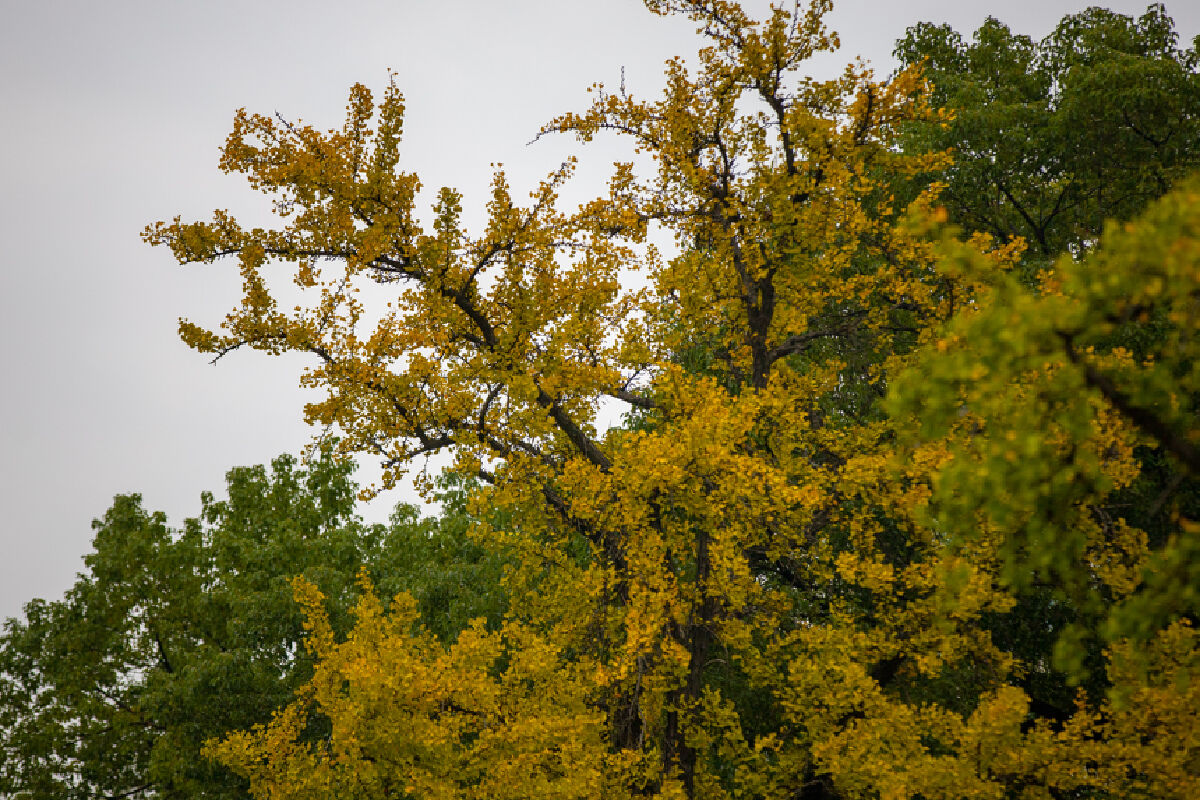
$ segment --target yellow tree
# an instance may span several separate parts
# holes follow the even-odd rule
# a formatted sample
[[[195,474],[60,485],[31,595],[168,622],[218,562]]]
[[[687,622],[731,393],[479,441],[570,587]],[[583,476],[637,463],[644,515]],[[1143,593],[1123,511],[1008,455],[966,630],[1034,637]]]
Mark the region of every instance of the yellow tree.
[[[378,104],[362,85],[352,89],[344,128],[325,133],[240,111],[221,163],[274,198],[282,227],[247,230],[223,212],[205,223],[158,223],[145,234],[184,262],[236,258],[245,284],[241,302],[216,331],[183,322],[184,340],[218,357],[239,347],[315,357],[301,381],[327,393],[306,411],[311,422],[340,429],[342,451],[376,453],[390,485],[416,457],[446,450],[488,486],[477,501],[514,510],[512,529],[475,533],[520,555],[508,577],[510,627],[497,639],[473,630],[444,653],[418,631],[402,599],[391,617],[369,604],[350,642],[317,644],[326,671],[271,726],[231,738],[213,751],[270,797],[488,794],[490,769],[526,782],[537,796],[586,796],[597,783],[561,779],[563,741],[577,741],[570,760],[599,775],[605,793],[699,797],[999,797],[1047,763],[995,761],[1035,751],[1050,728],[1024,729],[1028,698],[1009,683],[1022,666],[994,644],[979,620],[1011,608],[1012,594],[999,583],[1003,530],[951,549],[926,513],[933,479],[967,425],[896,450],[897,426],[910,424],[903,408],[891,419],[880,410],[887,383],[921,344],[935,345],[942,321],[977,308],[981,291],[1019,257],[1020,242],[996,249],[984,235],[968,240],[974,270],[938,270],[934,237],[897,207],[889,186],[945,163],[943,154],[903,154],[895,144],[905,122],[934,118],[916,70],[880,82],[859,66],[828,82],[801,77],[803,61],[836,43],[821,21],[826,0],[752,21],[735,2],[646,2],[652,12],[689,14],[707,39],[694,73],[680,60],[668,62],[665,93],[651,102],[598,86],[592,107],[550,122],[543,133],[624,134],[656,163],[650,176],[618,163],[607,196],[567,213],[555,203],[568,163],[519,204],[497,173],[484,229],[474,237],[461,228],[459,194],[442,188],[428,229],[413,206],[420,180],[397,167],[404,101],[392,86]],[[510,703],[503,713],[413,680],[397,690],[391,675],[427,674],[448,657],[455,680]],[[684,253],[666,264],[640,246],[653,223],[673,231]],[[304,300],[287,310],[266,276],[270,268],[288,268]],[[596,426],[597,407],[608,398],[629,404],[630,424],[604,432]],[[509,680],[526,647],[541,671]],[[914,217],[930,218],[936,185],[913,203]],[[438,778],[415,761],[417,751],[437,751]],[[620,276],[641,269],[647,290],[623,289]],[[482,748],[477,742],[512,729],[512,743]]]
[[[513,622],[490,634],[479,623],[462,632],[449,648],[418,624],[417,604],[409,594],[397,595],[387,615],[365,578],[364,594],[354,610],[357,621],[350,640],[337,644],[319,590],[299,577],[295,582],[296,597],[307,613],[308,648],[319,661],[312,680],[299,692],[299,697],[266,726],[234,734],[209,748],[213,756],[240,767],[258,796],[320,799],[377,797],[484,798],[600,798],[603,794],[602,716],[587,704],[588,684],[580,670],[564,670],[555,648],[534,633]],[[328,731],[324,741],[312,747],[310,734],[315,717]]]

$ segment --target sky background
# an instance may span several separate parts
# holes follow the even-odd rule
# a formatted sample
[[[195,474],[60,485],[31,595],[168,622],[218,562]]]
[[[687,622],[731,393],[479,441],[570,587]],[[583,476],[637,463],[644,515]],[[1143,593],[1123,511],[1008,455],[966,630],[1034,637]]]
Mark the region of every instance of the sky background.
[[[553,137],[529,144],[540,125],[563,111],[584,109],[592,82],[619,83],[623,66],[628,89],[645,97],[660,88],[663,60],[693,53],[698,41],[686,19],[651,16],[637,0],[325,0],[107,0],[0,1],[4,22],[0,29],[0,337],[0,619],[16,615],[33,596],[56,600],[70,586],[91,543],[91,520],[103,514],[117,493],[140,492],[148,509],[165,511],[173,525],[198,512],[201,490],[221,491],[230,466],[263,463],[284,452],[299,452],[314,434],[301,420],[306,395],[296,385],[301,359],[239,352],[213,365],[178,341],[178,317],[215,324],[239,297],[239,279],[230,265],[178,267],[166,250],[146,247],[138,236],[146,223],[175,216],[206,218],[214,208],[228,208],[249,223],[265,224],[266,201],[215,165],[236,108],[280,114],[325,128],[340,126],[348,88],[357,81],[382,91],[391,69],[408,102],[401,169],[420,173],[429,195],[445,184],[464,191],[467,223],[479,221],[493,162],[502,162],[521,194],[571,153],[580,153],[582,169],[567,199],[579,201],[601,191],[608,166],[625,151],[610,141],[580,149],[571,138]],[[948,22],[967,36],[991,13],[1019,32],[1041,38],[1063,16],[1088,5],[1057,0],[1026,2],[841,0],[827,20],[841,35],[842,51],[814,62],[810,74],[828,78],[858,55],[888,74],[894,41],[916,21]],[[1200,3],[1167,2],[1183,43],[1200,33]],[[414,497],[399,488],[361,507],[365,519],[384,521],[394,503]],[[1121,1],[1106,6],[1131,15],[1145,12],[1145,3]],[[767,2],[747,0],[746,9],[761,13]],[[361,476],[369,482],[375,472],[364,462]]]

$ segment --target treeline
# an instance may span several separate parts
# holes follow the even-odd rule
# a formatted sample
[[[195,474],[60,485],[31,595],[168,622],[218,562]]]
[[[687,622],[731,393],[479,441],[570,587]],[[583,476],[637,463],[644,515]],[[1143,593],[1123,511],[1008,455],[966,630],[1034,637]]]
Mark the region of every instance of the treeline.
[[[180,335],[201,353],[302,351],[313,359],[303,383],[326,391],[306,415],[340,436],[301,467],[291,458],[229,474],[226,500],[205,495],[200,516],[174,531],[135,496],[119,497],[100,521],[86,570],[61,602],[32,601],[0,638],[0,794],[25,798],[845,798],[1194,798],[1200,796],[1200,342],[1200,47],[1183,48],[1162,5],[1135,19],[1096,8],[1066,17],[1039,42],[990,19],[968,41],[946,26],[916,24],[895,49],[905,68],[882,81],[855,66],[830,82],[805,78],[804,61],[832,45],[821,2],[754,21],[733,1],[645,0],[652,13],[689,15],[703,40],[695,71],[668,61],[666,90],[654,101],[598,87],[591,107],[549,122],[543,135],[622,136],[655,159],[651,174],[617,164],[607,194],[573,211],[555,204],[568,164],[520,204],[497,173],[483,231],[462,230],[459,194],[443,188],[426,228],[413,204],[419,179],[398,166],[403,96],[352,88],[344,128],[326,132],[240,111],[220,162],[274,200],[281,228],[247,230],[221,211],[209,222],[152,224],[144,235],[183,262],[235,261],[245,294],[217,329],[183,322]],[[388,525],[365,525],[355,515],[350,456],[378,457],[390,486],[416,459],[451,452],[454,466],[424,488],[443,508],[435,519],[401,506]],[[674,233],[682,254],[666,262],[644,243],[651,226]],[[278,305],[271,285],[281,271],[304,290],[302,305]],[[602,431],[596,409],[615,400],[627,407],[623,425]],[[647,289],[622,287],[625,271],[641,270]]]

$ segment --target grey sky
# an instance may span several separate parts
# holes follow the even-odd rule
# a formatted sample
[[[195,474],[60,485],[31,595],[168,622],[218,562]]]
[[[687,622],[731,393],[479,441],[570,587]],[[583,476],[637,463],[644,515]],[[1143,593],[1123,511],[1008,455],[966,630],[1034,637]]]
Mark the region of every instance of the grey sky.
[[[149,249],[137,237],[145,223],[178,215],[201,219],[217,206],[261,220],[264,206],[239,178],[219,174],[215,161],[236,107],[283,114],[329,128],[339,124],[348,86],[357,81],[382,89],[392,68],[408,102],[403,168],[419,172],[428,189],[449,184],[465,191],[468,215],[481,207],[494,161],[503,162],[517,188],[531,185],[578,147],[564,137],[526,146],[539,125],[561,111],[582,109],[592,81],[618,82],[622,65],[630,89],[644,95],[658,88],[662,60],[695,49],[690,23],[653,17],[635,0],[342,0],[338,3],[309,0],[112,0],[108,2],[4,0],[0,44],[0,241],[0,327],[0,419],[0,619],[13,615],[33,596],[56,598],[69,586],[91,541],[90,520],[106,511],[116,493],[141,492],[148,508],[165,510],[174,524],[197,512],[202,489],[221,490],[225,469],[300,450],[312,433],[300,421],[304,394],[295,387],[299,361],[237,354],[215,367],[177,341],[177,317],[214,322],[237,300],[237,274],[221,267],[179,269],[165,251]],[[893,41],[916,20],[947,22],[968,35],[990,12],[1019,32],[1041,37],[1063,16],[1087,3],[842,0],[829,20],[842,35],[843,51],[814,65],[814,74],[828,74],[859,54],[888,72]],[[582,151],[578,196],[590,195],[619,151],[602,144]],[[1200,3],[1174,1],[1167,5],[1185,42],[1200,32]],[[382,519],[403,494],[394,491],[363,510],[368,519]],[[1146,4],[1121,1],[1108,7],[1140,15]],[[765,10],[767,2],[747,0],[748,9]]]

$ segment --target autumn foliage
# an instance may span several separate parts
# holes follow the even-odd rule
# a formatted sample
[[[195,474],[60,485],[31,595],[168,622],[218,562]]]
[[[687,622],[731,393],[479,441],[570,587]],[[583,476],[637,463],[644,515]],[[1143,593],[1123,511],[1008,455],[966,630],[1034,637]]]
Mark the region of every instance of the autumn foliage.
[[[382,599],[365,583],[351,634],[337,639],[313,584],[297,582],[316,674],[270,723],[212,742],[207,750],[265,798],[372,797],[1004,798],[1200,796],[1200,652],[1197,648],[1197,524],[1172,489],[1163,496],[1149,532],[1122,511],[1151,462],[1164,485],[1189,486],[1200,471],[1196,427],[1200,188],[1187,182],[1083,257],[1067,254],[1032,278],[1021,269],[1024,240],[947,228],[938,198],[951,153],[901,146],[911,126],[947,124],[953,114],[932,107],[919,64],[882,81],[856,66],[831,82],[803,78],[804,60],[835,43],[821,21],[826,2],[752,21],[735,2],[646,2],[655,14],[688,14],[707,41],[693,68],[671,60],[663,96],[649,101],[596,86],[592,106],[549,122],[543,135],[621,135],[654,161],[650,175],[617,163],[607,195],[568,212],[555,203],[570,163],[519,202],[498,172],[482,231],[463,231],[459,194],[442,188],[428,225],[415,205],[420,179],[398,168],[403,96],[353,87],[344,128],[327,133],[240,111],[221,163],[275,200],[282,227],[247,230],[222,212],[206,223],[157,223],[145,235],[184,262],[235,259],[245,284],[241,302],[215,331],[185,321],[181,334],[195,349],[218,356],[239,348],[311,354],[302,383],[326,391],[307,418],[340,431],[342,451],[380,457],[388,485],[424,454],[452,452],[455,470],[482,480],[475,507],[502,510],[507,524],[476,524],[475,541],[514,556],[503,583],[511,601],[501,626],[470,625],[449,643],[426,632],[409,596]],[[304,301],[284,308],[269,270],[288,270]],[[651,227],[673,233],[680,254],[664,261],[645,240]],[[607,402],[625,404],[625,424],[604,429],[597,415]]]

